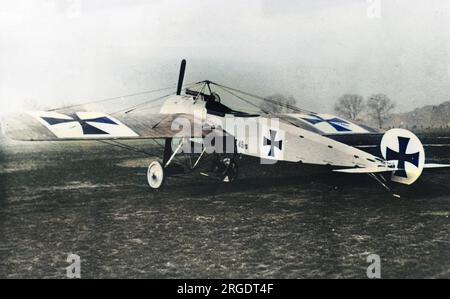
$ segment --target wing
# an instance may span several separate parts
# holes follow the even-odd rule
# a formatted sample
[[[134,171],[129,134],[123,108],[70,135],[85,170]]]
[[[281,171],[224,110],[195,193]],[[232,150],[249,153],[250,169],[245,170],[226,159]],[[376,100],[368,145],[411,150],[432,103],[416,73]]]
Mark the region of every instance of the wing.
[[[294,113],[290,114],[284,114],[280,115],[280,118],[291,123],[295,125],[322,135],[342,135],[363,134],[367,134],[376,133],[377,131],[371,128],[364,125],[349,121],[337,116],[327,114],[307,113]]]
[[[44,141],[73,140],[144,139],[153,139],[177,137],[201,137],[208,133],[203,130],[201,122],[194,119],[193,115],[185,114],[173,114],[169,115],[151,114],[146,114],[142,112],[138,112],[114,116],[99,112],[74,112],[64,113],[40,111],[26,112],[9,116],[2,119],[2,128],[5,135],[14,140],[25,141]]]

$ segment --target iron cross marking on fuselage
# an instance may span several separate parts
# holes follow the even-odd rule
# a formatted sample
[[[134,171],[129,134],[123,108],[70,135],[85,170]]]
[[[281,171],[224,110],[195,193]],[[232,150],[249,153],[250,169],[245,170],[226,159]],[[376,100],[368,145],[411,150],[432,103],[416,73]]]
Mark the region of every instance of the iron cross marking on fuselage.
[[[401,170],[395,171],[394,175],[401,177],[407,178],[407,174],[405,170],[405,162],[408,162],[412,164],[417,167],[419,167],[419,162],[420,152],[415,153],[411,154],[407,154],[406,152],[410,139],[403,137],[398,137],[399,147],[399,152],[394,151],[388,147],[386,151],[386,160],[397,160],[398,164],[397,167]]]
[[[268,156],[273,157],[275,157],[275,147],[276,147],[280,150],[282,150],[282,140],[275,141],[276,136],[278,131],[270,130],[270,140],[265,137],[264,138],[264,146],[270,146],[270,150],[268,154]]]
[[[346,121],[336,117],[331,119],[325,119],[322,117],[318,115],[310,115],[315,118],[304,118],[302,119],[314,125],[325,122],[326,123],[333,127],[336,131],[341,132],[347,132],[351,131],[350,129],[345,126],[349,125],[350,124]]]
[[[76,113],[72,113],[67,115],[73,119],[65,119],[46,117],[41,118],[50,125],[59,125],[57,124],[76,122],[80,124],[84,135],[107,135],[110,134],[93,126],[88,123],[88,122],[108,124],[115,125],[119,125],[107,117],[101,117],[89,119],[81,119]]]

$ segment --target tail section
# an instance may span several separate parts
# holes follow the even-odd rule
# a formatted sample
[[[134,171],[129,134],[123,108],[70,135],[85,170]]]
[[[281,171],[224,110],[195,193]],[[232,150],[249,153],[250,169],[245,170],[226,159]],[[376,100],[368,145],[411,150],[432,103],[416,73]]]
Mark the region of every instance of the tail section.
[[[400,129],[392,129],[385,133],[382,139],[380,147],[382,155],[385,160],[394,164],[396,170],[392,172],[391,181],[407,185],[413,184],[421,175],[425,165],[425,152],[422,144],[418,137],[408,130]]]
[[[382,156],[385,161],[385,167],[380,166],[365,168],[354,168],[333,170],[336,172],[356,174],[369,174],[373,176],[379,176],[383,174],[390,175],[390,180],[394,182],[406,185],[410,185],[417,181],[421,175],[424,169],[446,168],[450,168],[450,165],[440,164],[426,164],[424,147],[418,137],[408,130],[402,129],[391,129],[384,134],[381,141],[380,148]]]

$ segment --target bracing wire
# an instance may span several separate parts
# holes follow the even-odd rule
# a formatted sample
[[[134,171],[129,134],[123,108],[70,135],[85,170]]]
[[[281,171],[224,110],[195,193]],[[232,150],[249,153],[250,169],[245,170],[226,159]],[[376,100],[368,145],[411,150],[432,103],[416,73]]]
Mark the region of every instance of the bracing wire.
[[[215,85],[220,88],[226,92],[237,98],[246,103],[256,108],[266,114],[270,114],[270,113],[266,111],[259,106],[255,104],[250,101],[247,100],[231,91],[230,91],[219,85]]]
[[[154,98],[149,100],[145,100],[145,101],[130,107],[123,108],[117,111],[111,113],[109,114],[113,115],[121,113],[127,114],[132,112],[136,110],[137,108],[148,105],[154,103],[158,102],[158,101],[170,96],[176,94],[176,92],[172,92],[156,98]],[[192,83],[185,85],[186,86],[184,89],[197,85],[199,83]]]
[[[182,90],[184,90],[188,89],[200,84],[203,84],[202,87],[199,92],[198,92],[196,97],[197,97],[202,93],[204,89],[206,84],[203,82],[196,82],[187,87]],[[167,95],[157,99],[155,99],[155,102],[160,99],[163,98],[167,97],[167,96],[175,94],[176,93],[172,93],[172,94]],[[142,103],[142,105],[139,104],[139,106],[143,106],[148,104],[150,103]],[[146,110],[149,108],[144,108],[140,110]],[[130,111],[125,112],[128,113],[132,111]],[[133,110],[135,109],[133,108],[132,108]],[[154,100],[149,100],[152,101]]]
[[[132,112],[134,111],[138,108],[143,106],[151,104],[175,94],[177,92],[171,92],[171,93],[149,100],[147,100],[136,105],[130,107],[124,108],[109,114],[114,115],[121,113],[127,114]]]
[[[79,104],[77,104],[53,108],[46,111],[50,111],[48,112],[62,110],[78,107],[86,105],[102,103],[115,100],[142,95],[147,94],[163,91],[175,88],[177,86],[172,86],[170,87],[169,87],[157,89],[146,91],[140,92],[124,95],[112,97],[86,102]]]
[[[305,112],[309,114],[315,114],[314,112],[306,110],[290,104],[284,103],[280,103],[275,100],[270,99],[244,91],[234,88],[219,84],[214,82],[209,82],[212,84],[222,88],[222,89],[226,89],[240,93],[257,99],[268,102],[281,107],[285,107],[290,109],[296,112],[304,113]]]

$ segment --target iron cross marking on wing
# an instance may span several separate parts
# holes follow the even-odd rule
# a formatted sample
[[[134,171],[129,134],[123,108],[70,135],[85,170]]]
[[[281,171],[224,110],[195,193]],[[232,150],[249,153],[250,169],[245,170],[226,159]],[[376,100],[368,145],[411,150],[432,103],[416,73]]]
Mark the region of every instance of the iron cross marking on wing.
[[[327,123],[335,129],[336,131],[341,132],[346,132],[351,131],[350,129],[345,126],[348,126],[349,124],[347,121],[340,119],[336,117],[331,119],[326,119],[318,115],[310,115],[315,118],[302,118],[306,121],[314,125],[321,123]]]
[[[412,164],[417,167],[419,167],[419,159],[420,153],[418,152],[411,154],[406,153],[410,139],[403,137],[398,137],[399,147],[399,151],[397,152],[393,150],[388,147],[386,151],[386,160],[397,160],[398,164],[397,167],[401,170],[395,171],[394,175],[401,177],[407,178],[407,174],[405,170],[405,162],[408,162]]]
[[[270,130],[270,140],[265,137],[264,138],[264,146],[270,146],[270,150],[269,151],[268,156],[273,157],[275,157],[275,147],[279,149],[280,150],[282,150],[282,140],[275,141],[276,136],[278,131]]]
[[[51,126],[60,124],[65,123],[79,123],[82,129],[84,135],[108,135],[108,133],[89,124],[89,122],[94,123],[100,123],[104,124],[119,125],[108,117],[102,117],[87,119],[81,119],[76,113],[72,113],[67,115],[73,119],[66,119],[47,117],[40,117],[45,121]]]

